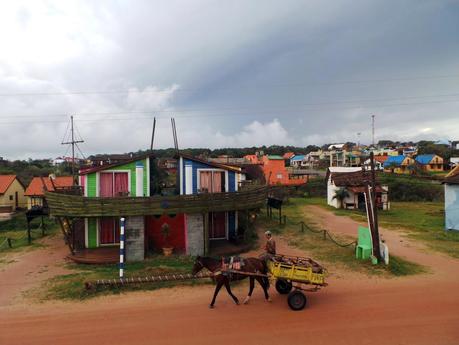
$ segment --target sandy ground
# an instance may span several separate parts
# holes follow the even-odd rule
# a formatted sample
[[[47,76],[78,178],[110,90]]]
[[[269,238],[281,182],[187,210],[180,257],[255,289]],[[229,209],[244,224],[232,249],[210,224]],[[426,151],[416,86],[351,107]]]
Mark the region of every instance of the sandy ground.
[[[293,312],[288,308],[285,297],[271,291],[273,299],[271,303],[264,301],[259,287],[249,305],[235,306],[223,290],[219,297],[215,309],[207,308],[213,292],[213,286],[187,287],[104,297],[84,302],[35,304],[28,306],[19,302],[0,306],[0,344],[235,344],[413,344],[459,344],[459,261],[439,254],[426,252],[422,246],[404,239],[396,232],[381,229],[392,252],[428,266],[432,273],[408,278],[381,279],[342,271],[334,271],[332,267],[327,267],[332,274],[329,280],[329,286],[317,293],[308,293],[308,308],[299,312]],[[327,223],[326,228],[332,231],[355,235],[357,223],[346,217],[339,217],[321,208],[309,207],[305,210],[317,221]],[[35,265],[37,259],[42,260],[43,252],[35,251],[21,260],[21,266]],[[287,246],[280,237],[277,241],[280,252],[291,254],[308,254]],[[235,292],[242,300],[247,290],[246,283],[234,287]],[[0,297],[9,289],[3,284],[0,288]],[[4,281],[4,272],[0,272],[0,280]]]

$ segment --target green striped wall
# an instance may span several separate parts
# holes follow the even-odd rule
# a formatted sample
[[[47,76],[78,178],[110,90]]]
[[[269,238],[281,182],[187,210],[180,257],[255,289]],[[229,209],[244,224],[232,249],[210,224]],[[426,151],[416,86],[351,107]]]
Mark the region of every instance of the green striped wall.
[[[97,246],[97,218],[88,218],[88,248],[96,248]]]
[[[135,161],[124,165],[122,165],[105,170],[106,171],[119,171],[121,170],[130,171],[131,181],[131,196],[136,196],[136,163],[139,161]],[[87,197],[96,197],[97,192],[96,179],[96,172],[90,174],[88,174],[86,183],[87,185]],[[144,159],[139,162],[142,162],[144,166],[143,187],[144,195],[148,195],[148,179],[149,177],[147,173],[148,169],[147,164],[147,159]]]

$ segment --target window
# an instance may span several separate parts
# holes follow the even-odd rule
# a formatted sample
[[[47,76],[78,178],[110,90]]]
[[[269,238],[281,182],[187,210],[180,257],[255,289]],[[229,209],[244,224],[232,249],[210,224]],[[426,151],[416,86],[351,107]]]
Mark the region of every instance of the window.
[[[127,196],[129,193],[129,180],[127,172],[100,172],[99,189],[99,197],[106,197]]]
[[[284,176],[280,173],[279,173],[276,175],[277,179],[282,179],[283,177]]]
[[[119,220],[116,218],[101,218],[99,221],[99,240],[100,244],[115,244],[119,243],[119,237],[120,233],[119,224]]]
[[[225,174],[221,171],[216,171],[210,170],[208,171],[200,171],[199,177],[200,187],[200,193],[216,193],[225,191]]]
[[[13,199],[13,195],[10,195],[9,198],[10,201],[14,200]]]

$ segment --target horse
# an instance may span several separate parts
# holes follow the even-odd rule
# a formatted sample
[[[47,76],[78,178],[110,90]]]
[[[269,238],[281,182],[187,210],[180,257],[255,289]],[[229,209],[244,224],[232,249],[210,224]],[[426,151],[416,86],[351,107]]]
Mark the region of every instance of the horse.
[[[250,287],[249,292],[243,303],[247,305],[253,292],[256,279],[263,289],[266,301],[271,301],[268,291],[269,285],[269,281],[267,277],[257,276],[251,276],[235,273],[231,273],[228,275],[218,271],[221,271],[222,264],[220,260],[209,257],[202,257],[198,256],[192,270],[192,274],[195,275],[204,268],[215,274],[214,279],[216,283],[216,286],[213,298],[209,306],[210,308],[214,308],[216,298],[222,286],[224,285],[228,293],[232,298],[237,306],[239,305],[239,301],[236,296],[232,293],[230,286],[230,281],[235,281],[242,280],[249,277],[250,283]],[[267,268],[264,261],[256,258],[246,258],[240,271],[250,273],[267,274]]]

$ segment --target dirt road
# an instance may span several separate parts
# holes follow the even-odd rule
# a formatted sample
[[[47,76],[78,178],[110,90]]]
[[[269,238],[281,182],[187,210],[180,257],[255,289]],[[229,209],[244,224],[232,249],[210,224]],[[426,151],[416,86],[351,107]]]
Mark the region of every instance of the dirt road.
[[[25,251],[24,252],[10,253],[4,259],[11,262],[0,267],[0,308],[9,305],[16,303],[20,297],[21,293],[38,285],[47,279],[56,275],[68,273],[66,269],[61,266],[65,257],[68,253],[68,248],[64,246],[64,242],[60,236],[56,235],[48,237],[41,241],[45,248]]]
[[[235,306],[223,290],[213,311],[207,307],[213,292],[213,287],[178,288],[116,296],[104,297],[82,303],[51,303],[29,306],[14,305],[0,307],[0,344],[208,344],[373,344],[415,344],[458,345],[459,339],[459,262],[441,255],[424,253],[421,246],[405,241],[393,246],[387,236],[393,236],[387,233],[386,237],[393,252],[430,266],[433,273],[410,278],[391,279],[371,278],[353,273],[349,275],[343,271],[335,271],[329,267],[333,274],[329,281],[330,286],[315,294],[309,293],[308,308],[300,312],[293,312],[287,306],[285,297],[271,291],[274,302],[264,302],[259,287],[249,305]],[[357,223],[344,217],[338,217],[326,211],[316,216],[326,220],[330,230],[350,231]],[[301,253],[297,250],[288,248],[284,240],[278,239],[279,251]],[[233,288],[241,300],[247,292],[247,286],[243,284]]]

